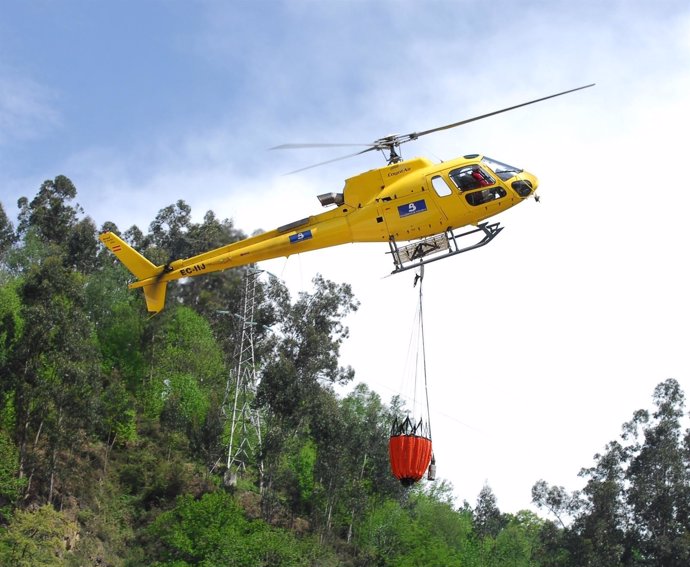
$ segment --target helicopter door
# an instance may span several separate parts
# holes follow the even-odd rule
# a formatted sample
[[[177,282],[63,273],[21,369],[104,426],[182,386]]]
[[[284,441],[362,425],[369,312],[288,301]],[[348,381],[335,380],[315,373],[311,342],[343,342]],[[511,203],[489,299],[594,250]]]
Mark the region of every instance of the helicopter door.
[[[458,198],[457,191],[447,179],[444,175],[437,174],[427,177],[427,183],[428,187],[432,188],[439,206],[441,213],[446,221],[449,217],[454,218],[459,214],[462,214],[467,208],[462,204]]]

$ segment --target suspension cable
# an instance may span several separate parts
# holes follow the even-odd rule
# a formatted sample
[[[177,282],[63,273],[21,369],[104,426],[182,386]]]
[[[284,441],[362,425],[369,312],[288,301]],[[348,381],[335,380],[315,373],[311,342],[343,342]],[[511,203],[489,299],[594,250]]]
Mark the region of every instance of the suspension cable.
[[[427,372],[426,357],[423,308],[423,291],[424,265],[421,265],[419,274],[415,277],[415,285],[419,282],[419,315],[420,335],[422,355],[422,363],[424,383],[424,392],[426,401],[427,419],[427,423],[429,438],[431,438],[431,418],[429,404]]]

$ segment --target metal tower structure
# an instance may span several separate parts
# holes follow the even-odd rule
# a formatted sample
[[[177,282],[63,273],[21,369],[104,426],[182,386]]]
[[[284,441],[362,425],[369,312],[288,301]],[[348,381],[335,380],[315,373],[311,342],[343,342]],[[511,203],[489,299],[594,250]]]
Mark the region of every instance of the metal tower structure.
[[[263,468],[261,422],[259,412],[252,405],[256,392],[257,380],[254,345],[254,317],[256,302],[256,293],[260,276],[264,272],[254,268],[248,268],[245,275],[245,285],[242,302],[242,314],[238,315],[240,322],[240,338],[237,348],[237,363],[234,373],[234,397],[232,406],[231,425],[224,482],[228,487],[236,484],[238,476],[244,472],[249,464],[257,465],[259,477],[259,488],[263,491]],[[232,381],[232,374],[228,381],[225,395],[227,399]]]

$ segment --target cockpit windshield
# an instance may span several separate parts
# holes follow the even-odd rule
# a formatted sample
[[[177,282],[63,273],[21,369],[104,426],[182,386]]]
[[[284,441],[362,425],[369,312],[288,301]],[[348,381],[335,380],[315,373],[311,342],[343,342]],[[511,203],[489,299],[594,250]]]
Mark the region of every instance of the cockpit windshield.
[[[522,171],[523,170],[484,156],[481,161],[485,165],[495,173],[501,180],[506,181]]]

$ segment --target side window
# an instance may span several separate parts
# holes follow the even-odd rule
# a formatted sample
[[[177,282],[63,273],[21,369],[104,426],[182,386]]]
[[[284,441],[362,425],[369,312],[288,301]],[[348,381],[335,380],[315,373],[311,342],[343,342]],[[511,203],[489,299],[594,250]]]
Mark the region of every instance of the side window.
[[[501,198],[506,196],[506,192],[501,186],[498,186],[476,191],[466,194],[466,199],[469,204],[475,206],[481,205]]]
[[[449,175],[451,179],[456,185],[460,191],[467,191],[493,185],[496,183],[495,179],[484,170],[477,165],[471,165],[451,171]]]
[[[449,186],[442,176],[438,175],[432,178],[431,181],[433,187],[438,196],[442,197],[450,195],[453,192]]]

